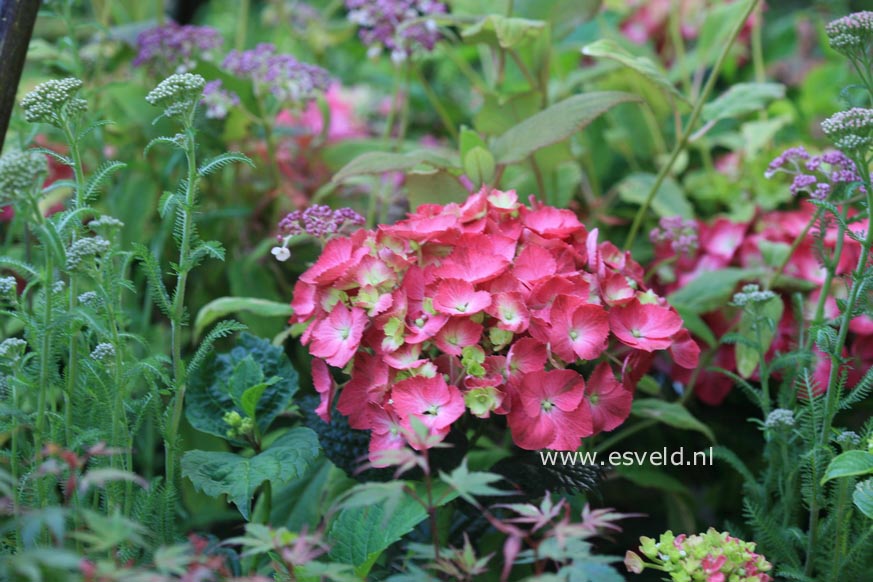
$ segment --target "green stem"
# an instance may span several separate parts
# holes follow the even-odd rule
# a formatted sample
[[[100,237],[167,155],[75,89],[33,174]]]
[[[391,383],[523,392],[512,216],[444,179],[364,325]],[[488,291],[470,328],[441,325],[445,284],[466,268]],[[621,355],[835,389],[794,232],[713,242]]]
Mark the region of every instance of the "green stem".
[[[190,269],[189,258],[193,227],[193,208],[195,204],[198,177],[197,172],[195,131],[189,122],[185,127],[186,143],[186,155],[188,167],[188,176],[186,185],[185,204],[179,211],[183,213],[181,238],[179,246],[179,260],[177,282],[173,298],[171,325],[172,358],[175,393],[171,418],[166,434],[165,452],[166,468],[166,483],[168,488],[174,489],[176,484],[176,473],[178,458],[178,434],[182,417],[186,387],[186,370],[182,355],[182,329],[184,317],[184,305],[188,274]]]
[[[459,137],[458,131],[455,125],[447,111],[425,76],[421,71],[420,67],[415,66],[414,71],[417,79],[421,85],[430,103],[439,117],[447,133],[456,143]]]
[[[666,164],[662,166],[643,204],[638,210],[632,223],[630,231],[624,245],[624,250],[630,250],[654,198],[678,158],[687,145],[692,132],[707,99],[714,87],[720,71],[734,42],[752,11],[757,7],[759,0],[752,0],[744,13],[734,27],[718,58],[702,91],[696,100],[691,115]]]
[[[235,48],[242,51],[245,46],[250,11],[250,0],[239,0],[239,9],[237,25],[235,36]]]

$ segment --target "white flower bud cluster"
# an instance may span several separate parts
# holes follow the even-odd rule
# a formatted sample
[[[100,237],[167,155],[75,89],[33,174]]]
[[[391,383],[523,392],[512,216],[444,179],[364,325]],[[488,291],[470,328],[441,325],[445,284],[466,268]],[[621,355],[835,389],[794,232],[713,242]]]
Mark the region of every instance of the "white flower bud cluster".
[[[77,269],[85,259],[104,253],[110,248],[110,242],[104,238],[98,236],[96,237],[88,237],[80,239],[73,243],[67,251],[67,269],[71,271]]]
[[[0,296],[14,293],[17,289],[17,283],[15,278],[11,276],[7,276],[3,277],[0,277]]]
[[[98,234],[108,234],[124,227],[124,223],[120,220],[108,215],[104,215],[99,218],[91,221],[88,224],[89,229]]]
[[[845,152],[859,151],[867,148],[871,143],[871,134],[873,134],[873,109],[855,107],[845,111],[838,112],[822,122],[821,127],[824,133],[831,138],[836,146]]]
[[[44,155],[34,151],[25,151],[13,150],[0,157],[0,200],[8,199],[19,193],[27,191],[34,187],[37,177],[46,174],[48,170],[47,160]]]
[[[42,122],[61,127],[65,120],[76,116],[88,110],[86,101],[76,96],[82,85],[82,81],[75,78],[67,78],[67,79],[47,81],[39,85],[32,91],[25,95],[21,102],[27,122],[36,123]]]
[[[100,305],[101,301],[99,297],[96,292],[92,291],[88,291],[81,294],[77,298],[79,303],[83,305],[88,307],[95,308]]]
[[[767,290],[762,291],[758,285],[752,284],[744,286],[740,293],[736,293],[733,297],[732,301],[733,305],[742,307],[750,303],[764,303],[777,296],[774,292]]]
[[[90,357],[97,361],[103,361],[115,357],[115,347],[110,343],[103,342],[98,344],[91,353]]]
[[[0,359],[5,359],[14,362],[18,361],[23,355],[27,345],[26,341],[19,338],[9,338],[0,343]]]
[[[200,101],[206,83],[204,78],[198,74],[184,73],[172,75],[163,81],[147,95],[146,99],[151,105],[164,108],[166,115],[170,117],[185,116]]]
[[[793,412],[787,409],[779,408],[769,413],[764,424],[767,429],[793,428],[795,424],[795,420]]]
[[[873,42],[873,11],[863,11],[851,14],[830,22],[826,27],[826,33],[832,48],[850,57],[866,50]]]

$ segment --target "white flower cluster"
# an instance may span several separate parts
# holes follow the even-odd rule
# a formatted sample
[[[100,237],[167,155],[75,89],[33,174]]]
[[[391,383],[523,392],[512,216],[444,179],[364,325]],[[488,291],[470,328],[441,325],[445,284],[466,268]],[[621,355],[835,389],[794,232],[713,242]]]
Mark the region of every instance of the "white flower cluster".
[[[846,152],[860,151],[870,146],[873,129],[873,109],[855,107],[851,109],[838,112],[822,122],[821,127],[825,134],[832,139],[837,148]]]
[[[103,361],[107,359],[114,358],[115,354],[115,349],[112,344],[103,342],[96,345],[96,346],[89,356],[96,361]]]
[[[89,229],[98,234],[103,234],[111,232],[124,227],[124,223],[121,221],[111,216],[104,215],[99,218],[91,221],[88,224]]]
[[[732,303],[736,306],[744,306],[750,303],[763,303],[768,301],[776,296],[774,292],[767,290],[762,291],[758,285],[752,284],[744,286],[741,291],[733,296]]]
[[[11,294],[17,291],[17,283],[15,278],[11,276],[6,276],[4,277],[0,277],[0,296],[5,295]]]
[[[7,200],[19,193],[32,189],[38,176],[45,175],[48,170],[46,157],[38,152],[13,150],[0,157],[0,200]]]
[[[172,75],[163,81],[145,97],[152,106],[163,107],[167,116],[172,117],[184,116],[189,113],[201,99],[206,82],[202,76],[189,73]]]
[[[859,52],[864,52],[873,42],[873,11],[863,11],[850,14],[829,23],[826,27],[826,33],[832,48],[850,57],[854,56]]]
[[[78,302],[83,305],[88,307],[97,308],[100,304],[100,299],[95,291],[89,291],[83,293],[78,296]]]
[[[60,80],[50,80],[39,85],[26,95],[21,102],[25,117],[28,122],[34,123],[45,122],[60,128],[66,119],[72,118],[88,110],[86,101],[76,96],[82,85],[82,81],[74,77]]]
[[[790,428],[795,425],[795,420],[793,412],[789,409],[778,408],[770,412],[765,421],[764,426],[768,429]]]
[[[15,362],[21,358],[27,345],[26,341],[19,338],[9,338],[0,343],[0,359],[6,359]]]
[[[104,238],[99,237],[87,237],[78,240],[71,245],[67,252],[67,269],[70,271],[77,269],[85,259],[104,253],[110,248],[110,242]]]

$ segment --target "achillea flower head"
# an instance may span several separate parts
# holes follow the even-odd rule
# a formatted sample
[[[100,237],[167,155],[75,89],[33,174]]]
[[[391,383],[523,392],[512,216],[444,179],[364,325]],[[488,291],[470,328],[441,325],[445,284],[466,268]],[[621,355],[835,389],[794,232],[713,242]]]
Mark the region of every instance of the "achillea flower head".
[[[873,11],[863,11],[850,14],[829,23],[826,27],[826,31],[831,47],[843,54],[850,57],[861,56],[873,43]]]
[[[660,218],[659,227],[652,230],[650,234],[650,240],[655,244],[669,244],[674,253],[681,255],[692,255],[698,246],[698,235],[696,222],[692,220],[685,220],[680,216]]]
[[[837,148],[846,152],[855,152],[866,150],[870,145],[873,132],[873,109],[856,107],[851,109],[838,112],[822,122],[821,127],[824,133],[833,141]]]
[[[37,86],[22,99],[21,104],[26,120],[32,123],[46,123],[60,128],[65,120],[74,118],[87,110],[86,100],[76,97],[83,84],[81,80],[74,78],[68,78],[60,80],[49,80]]]
[[[832,151],[817,155],[812,155],[802,146],[787,149],[770,163],[764,175],[768,179],[779,173],[785,173],[794,176],[790,189],[791,193],[795,195],[806,191],[812,199],[824,200],[832,193],[836,185],[860,182],[861,178],[853,161],[843,153],[839,151]],[[864,191],[863,186],[859,186],[860,190]]]
[[[95,308],[100,305],[100,299],[95,291],[89,291],[81,294],[77,298],[79,303],[85,306]]]
[[[349,20],[359,26],[359,38],[369,47],[368,54],[377,57],[384,49],[389,52],[393,61],[399,63],[409,58],[416,48],[431,52],[441,36],[433,17],[448,12],[445,4],[436,0],[346,0]]]
[[[778,408],[769,413],[764,423],[765,428],[772,430],[775,429],[792,428],[795,424],[795,420],[793,412],[788,409]]]
[[[7,295],[11,295],[17,291],[17,282],[15,278],[11,276],[0,277],[0,296]]]
[[[735,294],[732,299],[732,304],[741,307],[753,303],[764,303],[778,296],[774,292],[767,290],[761,290],[759,286],[755,284],[744,285],[741,292]]]
[[[90,354],[91,358],[97,361],[103,361],[115,357],[115,347],[110,343],[103,342],[98,344]]]
[[[184,116],[191,112],[201,98],[206,83],[204,78],[196,74],[184,73],[172,75],[163,81],[147,95],[146,99],[151,105],[164,108],[165,116],[174,117]]]
[[[169,21],[167,24],[149,29],[141,33],[137,39],[138,54],[133,62],[134,66],[145,66],[159,74],[182,73],[191,72],[197,65],[199,60],[214,61],[224,41],[219,31],[208,26],[180,25]]]
[[[67,270],[72,271],[80,267],[84,260],[104,253],[110,249],[110,242],[102,237],[97,236],[95,237],[87,237],[79,239],[71,245],[67,252]]]
[[[124,223],[120,220],[108,215],[104,215],[91,221],[87,225],[89,229],[97,234],[108,236],[113,234],[124,227]]]
[[[255,91],[260,94],[271,93],[279,102],[288,102],[303,103],[309,101],[327,90],[330,84],[330,74],[321,67],[301,62],[291,55],[277,53],[274,44],[262,43],[253,49],[242,51],[232,50],[223,61],[222,67],[240,77],[253,80]]]
[[[212,119],[224,119],[232,108],[240,105],[240,98],[236,93],[223,89],[221,80],[209,81],[204,87],[202,103],[206,108],[205,117]]]
[[[45,176],[48,171],[48,164],[45,155],[34,151],[26,151],[12,150],[0,156],[0,200],[8,200],[16,195],[34,188],[41,176]]]
[[[271,252],[278,260],[283,262],[290,258],[290,252],[286,247],[293,237],[301,235],[307,235],[318,239],[325,240],[363,225],[366,221],[362,216],[350,208],[346,207],[335,210],[325,205],[314,205],[302,210],[298,210],[290,213],[280,221],[277,239],[282,245],[273,248]]]
[[[4,359],[13,363],[18,361],[23,355],[27,345],[25,340],[18,338],[9,338],[0,343],[0,359]]]
[[[861,438],[855,431],[845,430],[836,436],[834,440],[845,450],[850,450],[858,448],[861,443]]]

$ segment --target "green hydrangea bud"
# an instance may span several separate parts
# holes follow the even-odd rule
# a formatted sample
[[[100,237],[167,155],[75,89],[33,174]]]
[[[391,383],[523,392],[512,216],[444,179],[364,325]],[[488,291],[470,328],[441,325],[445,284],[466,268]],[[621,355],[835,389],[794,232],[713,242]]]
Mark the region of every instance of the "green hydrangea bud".
[[[488,418],[491,412],[498,408],[502,402],[502,393],[494,387],[490,386],[486,386],[472,389],[465,393],[464,398],[466,406],[474,416],[481,418]]]

